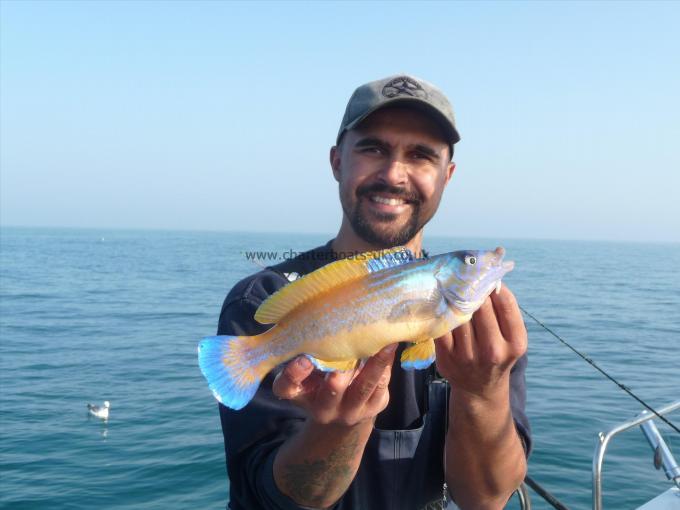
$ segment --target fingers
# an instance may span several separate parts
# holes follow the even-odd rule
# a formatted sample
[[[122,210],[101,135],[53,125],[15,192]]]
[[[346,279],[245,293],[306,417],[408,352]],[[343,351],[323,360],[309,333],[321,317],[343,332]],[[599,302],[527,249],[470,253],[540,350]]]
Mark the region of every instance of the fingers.
[[[475,341],[473,325],[469,321],[453,330],[453,351],[458,359],[473,360],[475,357],[475,349],[474,345]]]
[[[284,399],[292,399],[309,390],[309,384],[305,385],[306,381],[313,372],[314,368],[311,362],[304,356],[300,356],[287,364],[283,369],[275,378],[272,385],[273,393],[278,397]]]
[[[454,352],[457,359],[466,362],[490,362],[494,363],[501,357],[504,350],[498,343],[504,341],[491,298],[487,298],[474,314],[469,322],[460,326],[453,331],[454,339]]]
[[[344,372],[327,372],[324,377],[324,383],[320,385],[317,391],[315,406],[318,412],[322,412],[326,410],[338,407],[343,398],[345,391],[352,381],[353,375],[353,371],[348,371]]]
[[[496,316],[491,298],[487,298],[482,305],[472,317],[472,326],[474,329],[475,337],[479,340],[488,342],[497,337],[501,336],[501,331]]]
[[[364,403],[374,404],[379,403],[386,398],[388,394],[387,390],[395,357],[395,352],[398,344],[391,344],[380,351],[369,359],[348,390],[347,398],[352,401],[352,405],[358,406]]]
[[[508,339],[523,333],[525,328],[523,319],[519,307],[515,298],[511,291],[506,286],[502,286],[500,294],[492,294],[492,303],[502,332],[505,338]]]
[[[502,334],[507,341],[516,343],[526,351],[526,329],[522,315],[516,300],[512,292],[506,286],[502,286],[500,294],[492,294],[492,302],[494,309]]]
[[[453,352],[454,346],[453,332],[451,331],[438,338],[436,338],[434,342],[435,346],[435,355],[437,360],[441,359],[449,353]]]

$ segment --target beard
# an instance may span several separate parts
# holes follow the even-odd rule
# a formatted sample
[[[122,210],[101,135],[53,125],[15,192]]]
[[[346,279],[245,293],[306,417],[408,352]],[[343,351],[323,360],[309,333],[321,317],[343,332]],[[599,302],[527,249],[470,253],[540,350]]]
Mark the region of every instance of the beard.
[[[426,223],[420,220],[421,203],[420,195],[414,191],[410,191],[404,188],[391,186],[381,183],[374,183],[369,185],[361,186],[356,190],[356,200],[352,209],[348,210],[343,201],[343,209],[354,231],[361,239],[374,246],[384,248],[396,246],[405,244],[413,238]],[[362,208],[363,200],[370,200],[369,195],[380,192],[387,193],[404,200],[411,205],[411,213],[405,222],[399,226],[396,222],[400,215],[388,213],[367,212]]]

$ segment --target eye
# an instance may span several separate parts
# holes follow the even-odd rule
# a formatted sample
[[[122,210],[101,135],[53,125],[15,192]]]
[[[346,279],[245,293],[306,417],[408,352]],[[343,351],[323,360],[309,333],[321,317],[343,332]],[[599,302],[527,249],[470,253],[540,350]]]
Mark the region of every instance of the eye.
[[[382,148],[375,146],[369,146],[371,147],[366,147],[361,150],[362,153],[369,154],[380,155],[384,152]]]
[[[466,255],[464,258],[464,260],[465,264],[469,265],[473,265],[475,264],[477,260],[475,256],[471,255]]]
[[[414,159],[421,160],[430,160],[430,156],[428,154],[421,152],[414,152],[412,156]]]

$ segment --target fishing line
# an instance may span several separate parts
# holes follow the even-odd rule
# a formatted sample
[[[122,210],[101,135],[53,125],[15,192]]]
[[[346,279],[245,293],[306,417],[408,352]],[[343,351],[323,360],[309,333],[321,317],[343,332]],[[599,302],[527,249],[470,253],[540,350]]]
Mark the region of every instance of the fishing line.
[[[635,394],[626,386],[618,381],[601,368],[590,358],[580,352],[530,313],[520,305],[519,307],[523,312],[540,326],[570,349],[588,363],[614,383],[621,389],[627,393],[669,426],[676,432],[680,434],[680,429],[669,420],[660,414],[653,408]]]

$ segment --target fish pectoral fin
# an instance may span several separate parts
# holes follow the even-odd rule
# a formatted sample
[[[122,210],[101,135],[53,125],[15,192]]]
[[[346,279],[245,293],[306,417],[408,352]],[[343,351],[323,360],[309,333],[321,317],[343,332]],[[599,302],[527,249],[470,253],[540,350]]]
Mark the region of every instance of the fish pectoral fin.
[[[357,366],[358,360],[354,359],[350,360],[336,361],[329,361],[321,360],[310,355],[306,355],[306,356],[318,370],[325,371],[323,372],[341,371],[343,372],[353,370]]]
[[[443,281],[439,280],[437,273],[435,273],[435,278],[437,281],[437,287],[439,292],[448,306],[452,307],[462,314],[470,315],[476,311],[481,305],[483,301],[468,301],[458,296],[446,287]]]
[[[388,317],[388,322],[397,322],[427,320],[438,317],[444,312],[445,304],[441,296],[438,292],[433,292],[431,296],[427,299],[411,299],[402,301],[393,306]]]
[[[435,358],[435,350],[434,339],[431,338],[421,342],[413,344],[403,351],[401,357],[401,365],[403,369],[409,370],[426,368],[431,365]]]

